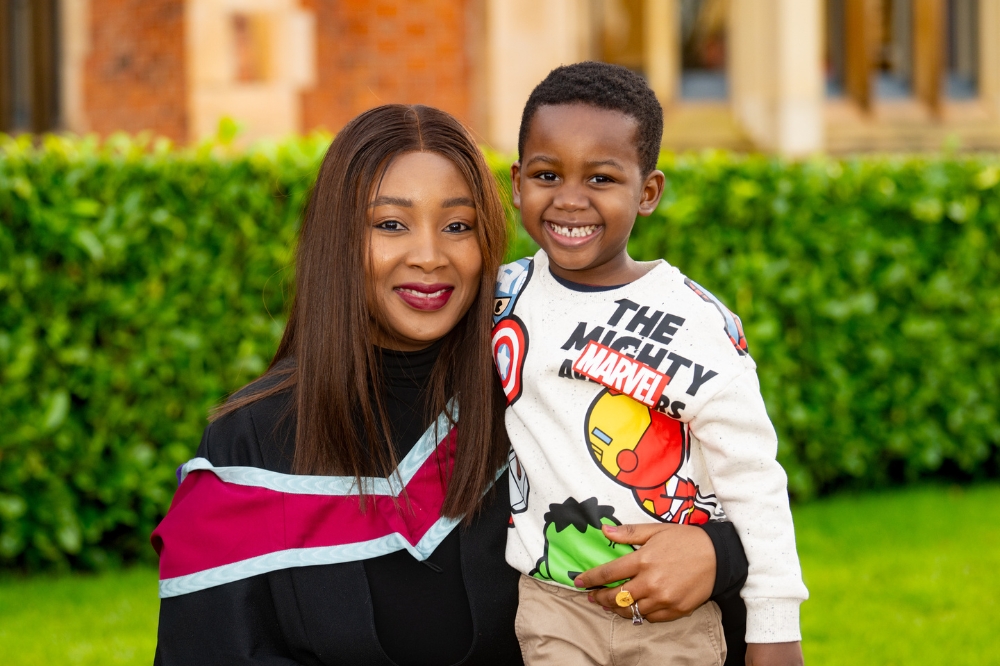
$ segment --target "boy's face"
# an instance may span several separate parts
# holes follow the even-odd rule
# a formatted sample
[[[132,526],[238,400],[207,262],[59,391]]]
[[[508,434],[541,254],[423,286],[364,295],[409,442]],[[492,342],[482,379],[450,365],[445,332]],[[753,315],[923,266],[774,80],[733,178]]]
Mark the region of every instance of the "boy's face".
[[[541,106],[531,121],[520,161],[512,165],[513,202],[520,211],[525,229],[550,258],[551,271],[560,277],[585,284],[604,285],[624,284],[640,277],[645,272],[627,255],[627,242],[637,215],[648,216],[654,211],[662,193],[664,178],[661,171],[643,174],[635,141],[638,122],[625,114],[584,104]]]

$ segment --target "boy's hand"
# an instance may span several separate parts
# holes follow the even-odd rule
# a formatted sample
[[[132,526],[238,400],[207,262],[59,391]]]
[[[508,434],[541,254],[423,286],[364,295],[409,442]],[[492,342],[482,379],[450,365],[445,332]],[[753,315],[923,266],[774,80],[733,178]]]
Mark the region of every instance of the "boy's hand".
[[[704,530],[695,526],[668,524],[637,524],[603,528],[605,536],[612,541],[644,546],[638,550],[581,574],[574,581],[578,588],[589,588],[601,586],[620,580],[629,579],[625,586],[637,602],[640,613],[650,622],[671,621],[690,614],[707,601],[712,594],[716,572],[715,550],[711,540]],[[630,608],[619,608],[614,600],[619,588],[603,588],[588,592],[588,599],[629,619],[633,617]]]
[[[803,666],[803,658],[800,641],[793,642],[762,644],[747,644],[746,661],[746,666]]]

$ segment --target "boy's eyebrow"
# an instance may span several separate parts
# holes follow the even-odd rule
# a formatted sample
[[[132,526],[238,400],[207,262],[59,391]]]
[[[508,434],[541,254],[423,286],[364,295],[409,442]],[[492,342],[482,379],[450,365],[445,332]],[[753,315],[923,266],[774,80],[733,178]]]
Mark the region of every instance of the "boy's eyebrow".
[[[413,203],[411,200],[398,197],[385,196],[383,195],[375,198],[370,207],[375,207],[383,205],[393,205],[403,207],[412,207]]]
[[[474,201],[467,197],[455,197],[444,201],[440,207],[444,208],[458,207],[462,206],[475,208]]]
[[[560,162],[557,158],[544,155],[536,155],[529,160],[525,166],[529,166],[536,162],[542,162],[552,164],[559,164]]]
[[[612,159],[607,159],[603,160],[591,161],[585,163],[585,166],[590,167],[605,166],[609,166],[614,167],[620,170],[625,171],[625,169],[621,163],[616,160]]]
[[[590,161],[586,162],[585,166],[589,168],[604,166],[610,166],[625,171],[624,167],[618,160],[610,159]],[[561,162],[556,158],[545,155],[538,155],[533,157],[527,162],[526,167],[536,162],[541,162],[551,164],[558,164]]]

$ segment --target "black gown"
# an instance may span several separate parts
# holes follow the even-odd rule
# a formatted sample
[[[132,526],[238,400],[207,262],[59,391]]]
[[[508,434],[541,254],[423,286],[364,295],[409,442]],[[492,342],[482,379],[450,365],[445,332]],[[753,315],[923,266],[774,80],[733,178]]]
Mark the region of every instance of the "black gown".
[[[509,515],[507,474],[503,474],[470,525],[455,528],[424,563],[402,551],[364,561],[285,569],[162,600],[155,663],[162,666],[211,664],[310,665],[358,664],[410,666],[462,664],[521,664],[521,654],[513,631],[519,573],[504,562]],[[290,474],[295,428],[294,415],[284,418],[291,401],[290,391],[258,401],[208,425],[197,453],[217,466],[250,466]],[[417,353],[382,352],[384,403],[387,410],[397,459],[403,459],[435,415],[423,414],[423,393],[439,349],[437,345]],[[730,654],[727,664],[743,664],[745,611],[738,594],[746,575],[746,562],[741,543],[730,523],[705,525],[715,547],[718,565],[714,599],[721,604]]]

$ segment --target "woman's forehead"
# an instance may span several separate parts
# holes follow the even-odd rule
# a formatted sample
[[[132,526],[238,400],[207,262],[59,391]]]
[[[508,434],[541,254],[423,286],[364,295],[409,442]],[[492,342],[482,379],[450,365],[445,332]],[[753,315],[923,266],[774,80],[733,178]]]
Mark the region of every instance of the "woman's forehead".
[[[373,205],[394,205],[411,206],[418,202],[427,202],[448,203],[449,207],[457,205],[475,206],[473,193],[461,171],[451,160],[437,153],[428,151],[415,151],[402,154],[393,159],[387,168],[373,196]]]

